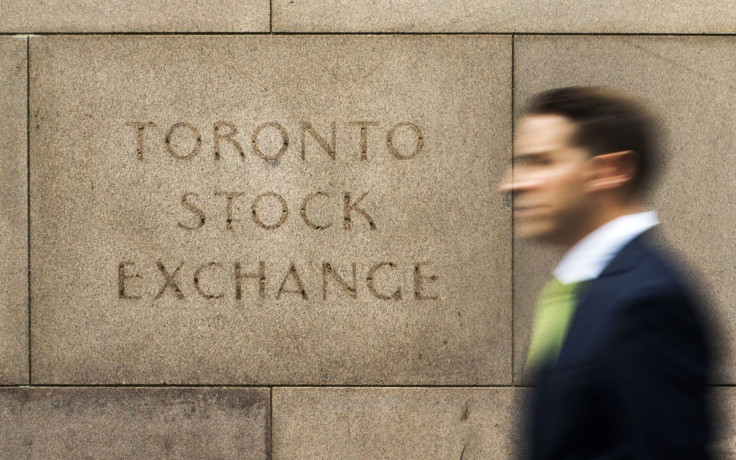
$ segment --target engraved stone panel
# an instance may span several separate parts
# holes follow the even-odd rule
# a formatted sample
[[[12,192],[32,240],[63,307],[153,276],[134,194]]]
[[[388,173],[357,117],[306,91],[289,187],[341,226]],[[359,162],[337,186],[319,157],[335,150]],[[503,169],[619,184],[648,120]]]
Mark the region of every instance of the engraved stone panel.
[[[273,396],[273,459],[379,458],[403,460],[452,459],[516,459],[522,441],[519,415],[524,391],[505,388],[275,388]]]
[[[0,2],[0,32],[20,33],[49,32],[253,32],[269,30],[270,14],[269,0],[224,0],[211,1],[166,0],[55,0],[15,0]]]
[[[297,37],[57,37],[31,41],[32,170],[33,350],[35,383],[485,384],[511,382],[510,215],[493,183],[510,161],[510,37],[412,37],[301,36]]]
[[[736,130],[736,114],[732,108],[736,97],[736,37],[561,37],[517,37],[515,56],[516,107],[520,108],[532,94],[550,88],[573,85],[605,85],[619,88],[638,96],[660,117],[666,132],[661,146],[665,163],[649,201],[658,212],[664,237],[700,275],[700,281],[711,298],[719,328],[713,333],[724,360],[716,382],[736,382],[736,319],[732,307],[736,301],[736,267],[733,263],[736,247],[732,232],[736,211],[733,205],[736,195],[733,170],[736,165],[736,147],[733,134]],[[523,367],[533,314],[535,297],[559,257],[549,249],[525,244],[517,241],[515,252],[515,322],[516,376]]]
[[[129,388],[0,388],[0,422],[0,446],[4,458],[32,459],[131,458],[199,458],[266,459],[270,457],[269,389],[200,388],[196,389]]]
[[[0,112],[2,116],[0,127],[0,335],[0,384],[15,384],[28,383],[28,272],[27,151],[26,72],[26,39],[11,37],[0,38]]]
[[[273,0],[273,31],[344,32],[544,32],[607,33],[736,33],[736,11],[728,0],[687,0],[665,3],[652,0],[615,0],[603,2],[594,0],[581,0],[573,2],[540,0],[502,1],[453,0],[441,2],[398,0],[349,1],[345,0]]]

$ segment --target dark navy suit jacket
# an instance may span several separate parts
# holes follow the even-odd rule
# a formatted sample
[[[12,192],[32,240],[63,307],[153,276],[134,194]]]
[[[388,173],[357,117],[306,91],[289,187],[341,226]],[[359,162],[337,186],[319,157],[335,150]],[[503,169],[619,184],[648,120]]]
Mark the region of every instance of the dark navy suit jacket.
[[[616,459],[669,460],[696,460],[710,458],[706,450],[710,437],[710,418],[706,396],[706,382],[711,369],[711,348],[708,344],[702,315],[695,297],[668,257],[650,243],[648,231],[626,244],[597,279],[587,282],[578,297],[578,304],[556,364],[542,366],[536,376],[528,428],[530,432],[530,457],[534,460],[612,460]]]

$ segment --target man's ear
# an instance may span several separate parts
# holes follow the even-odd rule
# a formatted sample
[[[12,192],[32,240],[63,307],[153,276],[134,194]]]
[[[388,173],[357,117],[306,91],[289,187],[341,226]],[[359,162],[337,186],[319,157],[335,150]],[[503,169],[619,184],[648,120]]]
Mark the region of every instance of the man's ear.
[[[627,187],[637,172],[639,163],[638,156],[634,150],[627,150],[625,151],[615,152],[593,156],[589,161],[591,162],[591,175],[587,185],[590,191],[601,191]]]

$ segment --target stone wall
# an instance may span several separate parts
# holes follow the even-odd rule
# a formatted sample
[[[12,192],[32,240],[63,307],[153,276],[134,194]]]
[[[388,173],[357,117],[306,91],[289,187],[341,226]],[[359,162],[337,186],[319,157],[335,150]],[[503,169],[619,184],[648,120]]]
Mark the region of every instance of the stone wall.
[[[535,295],[559,255],[548,249],[513,241],[511,207],[494,188],[510,162],[516,111],[532,93],[551,87],[576,84],[612,85],[642,97],[665,121],[667,164],[650,202],[659,212],[667,238],[693,267],[711,298],[723,363],[713,383],[723,429],[715,448],[723,458],[736,458],[736,319],[731,307],[736,301],[735,183],[732,172],[736,163],[736,11],[727,0],[663,2],[618,0],[609,2],[344,0],[98,1],[26,0],[0,4],[0,250],[0,360],[0,448],[8,458],[507,459],[519,450],[518,413],[527,389],[520,377]]]

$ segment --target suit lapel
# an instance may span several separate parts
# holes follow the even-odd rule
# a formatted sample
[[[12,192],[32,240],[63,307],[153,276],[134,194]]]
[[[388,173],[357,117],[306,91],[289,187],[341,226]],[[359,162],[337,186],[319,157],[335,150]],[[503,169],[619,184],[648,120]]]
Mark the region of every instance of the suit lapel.
[[[598,278],[585,283],[578,297],[578,304],[559,355],[557,366],[573,365],[583,358],[586,351],[584,344],[589,343],[588,337],[605,309],[606,304],[626,285],[625,278],[627,274],[646,254],[646,242],[648,232],[644,232],[625,245],[606,267]]]

